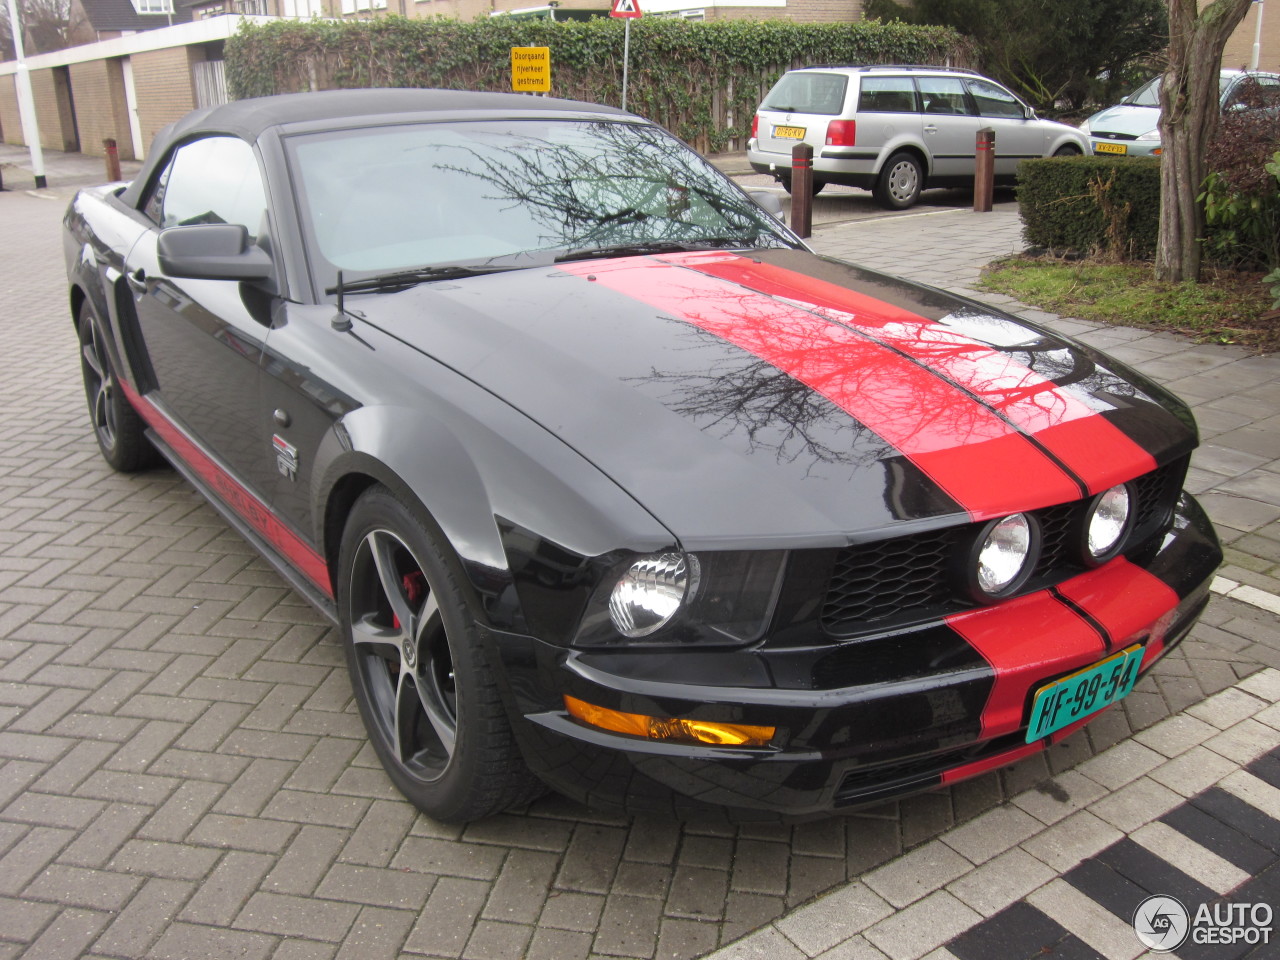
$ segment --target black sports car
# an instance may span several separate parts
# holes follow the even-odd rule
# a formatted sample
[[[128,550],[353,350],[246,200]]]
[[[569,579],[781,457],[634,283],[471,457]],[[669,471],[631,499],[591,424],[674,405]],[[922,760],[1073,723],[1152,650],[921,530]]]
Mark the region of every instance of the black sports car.
[[[611,108],[525,96],[374,89],[247,100],[194,113],[160,134],[135,182],[80,192],[65,217],[69,292],[94,430],[105,459],[120,471],[146,467],[161,452],[305,595],[341,625],[356,699],[377,753],[396,786],[439,820],[475,819],[528,799],[546,784],[586,803],[675,812],[709,802],[755,817],[823,814],[973,776],[1045,748],[1119,699],[1194,623],[1221,555],[1209,521],[1181,485],[1197,433],[1187,408],[1157,386],[1086,347],[973,302],[816,255],[720,174],[659,127]]]

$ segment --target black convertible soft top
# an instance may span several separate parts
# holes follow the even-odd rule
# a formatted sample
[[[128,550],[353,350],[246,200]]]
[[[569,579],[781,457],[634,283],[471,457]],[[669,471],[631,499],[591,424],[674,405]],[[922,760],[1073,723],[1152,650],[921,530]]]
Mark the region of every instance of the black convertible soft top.
[[[121,198],[130,205],[136,205],[155,168],[174,143],[205,134],[229,134],[253,142],[268,128],[287,124],[368,117],[416,114],[517,114],[521,113],[630,116],[618,108],[576,101],[535,97],[519,94],[412,88],[382,88],[309,92],[247,99],[194,111],[158,132],[148,152],[144,166]]]

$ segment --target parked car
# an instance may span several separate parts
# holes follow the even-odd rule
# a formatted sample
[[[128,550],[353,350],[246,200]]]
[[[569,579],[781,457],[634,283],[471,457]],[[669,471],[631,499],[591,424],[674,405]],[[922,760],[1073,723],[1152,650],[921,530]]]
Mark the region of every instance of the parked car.
[[[786,72],[765,97],[755,115],[747,153],[753,170],[773,175],[790,192],[793,146],[804,141],[813,148],[813,181],[815,193],[829,182],[871,190],[879,204],[894,210],[912,206],[926,187],[972,186],[974,178],[977,132],[986,126],[995,130],[995,171],[997,182],[1013,182],[1018,163],[1023,159],[1056,155],[1079,155],[1088,149],[1088,142],[1074,127],[1037,117],[1034,111],[1002,86],[969,70],[882,64],[878,66],[816,66]]]
[[[1125,156],[1160,156],[1161,150],[1159,88],[1162,77],[1158,76],[1148,81],[1118,104],[1094,114],[1081,125],[1080,130],[1089,137],[1090,149],[1095,154]],[[1280,74],[1225,69],[1220,72],[1219,90],[1222,109],[1250,109],[1252,103],[1280,112]]]
[[[339,626],[355,698],[376,753],[394,784],[425,813],[443,820],[471,820],[528,800],[545,784],[588,804],[671,813],[710,802],[752,817],[825,814],[971,777],[1047,747],[1119,699],[1196,621],[1222,553],[1202,510],[1180,487],[1197,437],[1188,409],[1162,389],[1087,347],[979,304],[816,255],[705,161],[657,126],[612,108],[547,99],[450,91],[384,90],[311,93],[237,102],[196,112],[159,134],[136,181],[80,191],[64,219],[70,320],[78,337],[93,435],[111,467],[136,471],[163,453],[294,586]]]

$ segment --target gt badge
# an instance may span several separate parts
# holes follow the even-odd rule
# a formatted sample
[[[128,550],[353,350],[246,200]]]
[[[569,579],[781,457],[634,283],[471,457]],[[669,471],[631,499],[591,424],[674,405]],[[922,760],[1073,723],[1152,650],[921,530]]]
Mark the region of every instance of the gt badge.
[[[291,481],[295,481],[298,467],[297,449],[278,435],[273,435],[272,441],[276,456],[277,469],[280,474]]]

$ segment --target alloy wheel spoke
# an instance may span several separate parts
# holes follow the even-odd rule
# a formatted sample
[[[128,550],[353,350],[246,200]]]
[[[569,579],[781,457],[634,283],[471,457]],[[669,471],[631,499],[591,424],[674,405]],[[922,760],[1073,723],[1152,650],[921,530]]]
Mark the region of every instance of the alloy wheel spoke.
[[[447,711],[443,694],[435,677],[434,671],[428,670],[423,671],[421,676],[415,675],[413,679],[421,705],[447,756],[453,756],[456,735],[456,726],[454,720]]]
[[[84,343],[82,349],[82,354],[85,362],[101,382],[104,378],[104,372],[93,341],[91,340]]]
[[[351,628],[353,642],[364,647],[364,652],[381,657],[395,663],[398,671],[400,660],[400,649],[401,633],[380,627],[371,621],[370,617],[366,616],[353,622]]]
[[[392,552],[398,541],[383,531],[374,531],[367,536],[366,543],[375,564],[382,590],[405,636],[412,637],[416,635],[415,618],[404,595]]]
[[[392,719],[393,747],[397,759],[403,764],[409,763],[415,753],[414,733],[420,701],[416,680],[411,674],[402,671],[398,677],[394,709],[394,715]]]

